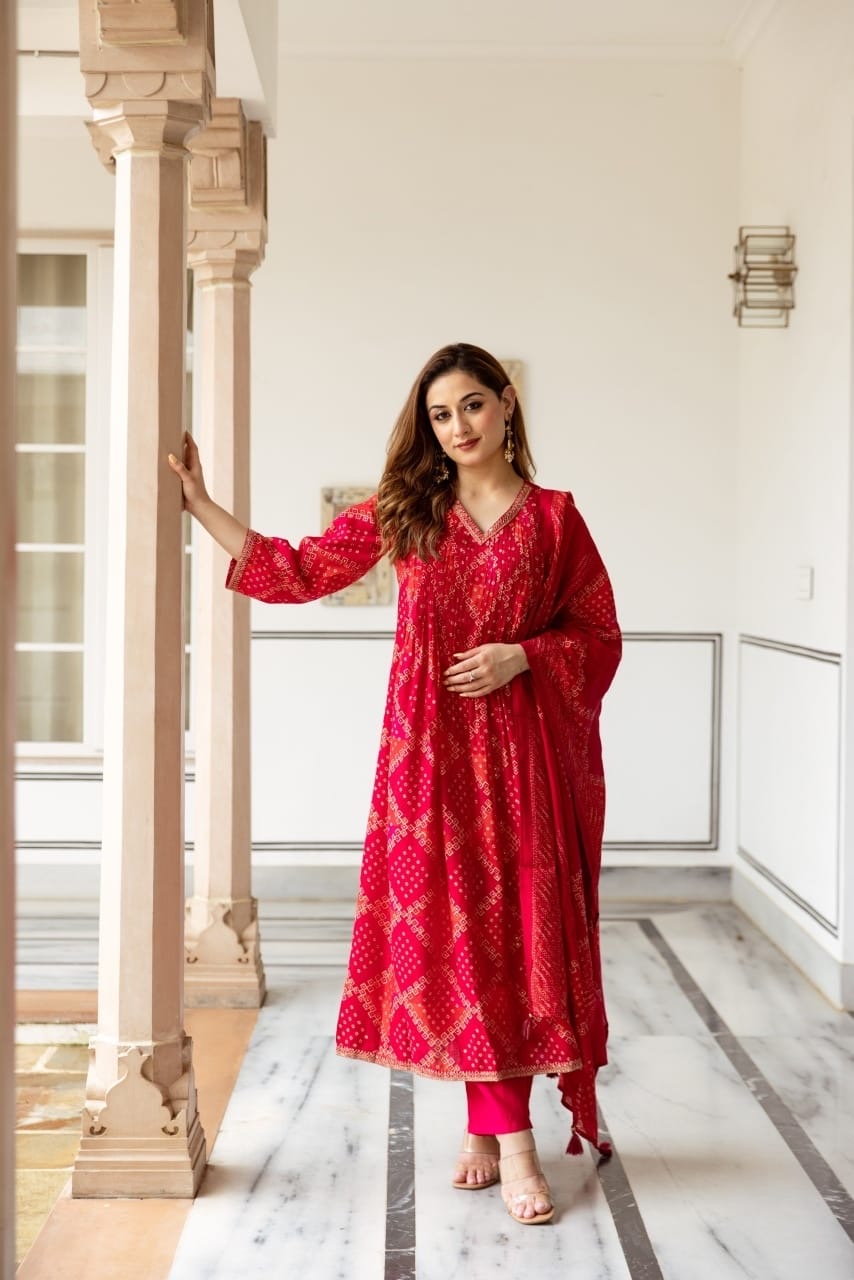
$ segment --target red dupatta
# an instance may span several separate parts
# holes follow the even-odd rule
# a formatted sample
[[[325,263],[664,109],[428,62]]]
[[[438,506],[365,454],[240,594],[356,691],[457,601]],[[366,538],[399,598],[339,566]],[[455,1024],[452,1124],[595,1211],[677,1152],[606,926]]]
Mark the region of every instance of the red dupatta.
[[[608,577],[586,525],[567,494],[565,503],[543,505],[544,522],[554,541],[549,572],[529,627],[533,638],[522,641],[530,667],[530,677],[513,681],[514,708],[520,733],[523,798],[522,864],[531,890],[523,894],[522,909],[531,943],[529,1002],[534,1020],[569,1016],[578,1041],[582,1066],[558,1077],[563,1104],[573,1111],[573,1134],[568,1151],[581,1151],[580,1134],[608,1156],[611,1147],[599,1143],[594,1081],[598,1068],[606,1063],[607,1022],[603,995],[599,941],[599,882],[605,794],[598,724],[602,698],[612,680],[621,656],[621,639]]]

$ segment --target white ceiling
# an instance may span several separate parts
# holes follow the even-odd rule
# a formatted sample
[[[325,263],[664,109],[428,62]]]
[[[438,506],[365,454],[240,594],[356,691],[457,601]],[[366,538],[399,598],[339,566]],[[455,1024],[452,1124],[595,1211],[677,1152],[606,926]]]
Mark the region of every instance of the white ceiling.
[[[279,0],[279,39],[284,51],[296,54],[331,52],[346,54],[459,52],[477,56],[525,54],[664,54],[738,59],[777,0],[355,0]]]
[[[473,56],[621,54],[739,58],[777,0],[279,0],[279,42],[284,52],[299,55],[330,53],[339,55],[460,53]],[[76,48],[78,0],[18,0],[20,46],[30,48],[49,39],[55,49]],[[259,0],[239,0],[245,14],[259,6]]]
[[[18,60],[18,107],[21,118],[87,117],[89,113],[78,59],[72,55],[79,49],[78,0],[18,0],[18,49],[26,54],[39,53],[38,57],[21,56]],[[247,116],[264,121],[269,133],[275,130],[276,108],[278,0],[214,0],[217,45],[217,92],[222,97],[241,97]]]
[[[270,133],[276,130],[277,51],[291,57],[648,57],[715,59],[738,62],[778,0],[213,0],[217,34],[217,93],[242,98],[249,117],[263,120]],[[89,114],[75,53],[78,47],[78,0],[18,0],[18,49],[44,55],[19,58],[19,114],[25,118],[83,117]]]

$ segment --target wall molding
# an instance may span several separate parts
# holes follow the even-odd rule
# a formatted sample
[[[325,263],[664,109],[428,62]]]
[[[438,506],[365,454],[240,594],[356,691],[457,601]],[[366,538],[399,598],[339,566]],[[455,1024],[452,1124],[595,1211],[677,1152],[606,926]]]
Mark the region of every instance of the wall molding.
[[[773,898],[737,865],[733,868],[732,883],[732,901],[809,979],[836,1008],[854,1010],[854,964],[844,962],[829,951],[827,946],[809,932],[803,922],[787,911],[779,899]]]
[[[602,848],[607,851],[645,853],[655,851],[674,854],[716,852],[719,848],[720,808],[722,674],[723,635],[719,632],[627,631],[623,633],[623,642],[688,643],[705,643],[709,645],[712,668],[712,695],[710,711],[709,838],[698,840],[637,840],[605,841]],[[252,639],[260,641],[393,641],[395,633],[392,629],[360,630],[316,629],[302,630],[252,631]],[[268,855],[278,852],[288,854],[304,849],[307,854],[362,853],[362,841],[278,841],[253,843],[252,850]],[[54,765],[41,771],[29,760],[26,765],[16,771],[16,782],[103,782],[103,769],[61,769]],[[29,841],[21,839],[16,846],[21,850],[80,849],[100,850],[99,842],[73,841]],[[185,783],[195,782],[195,773],[186,772]]]
[[[43,770],[37,770],[30,765],[23,769],[15,770],[15,778],[16,782],[103,782],[103,768],[84,771],[58,770],[53,767]],[[191,773],[185,773],[185,783],[191,783],[195,781],[195,775]]]
[[[251,639],[260,641],[271,640],[283,641],[294,640],[300,641],[355,640],[377,640],[394,641],[395,629],[381,630],[349,630],[318,629],[314,630],[252,630]]]
[[[89,852],[99,854],[98,859],[92,861],[99,861],[102,847],[102,841],[82,840],[36,840],[16,839],[16,852],[67,852],[71,853],[82,852]]]
[[[544,42],[516,43],[505,41],[481,42],[386,42],[373,40],[364,42],[316,43],[288,41],[279,45],[282,58],[295,61],[348,61],[371,60],[453,61],[458,60],[511,62],[538,61],[635,61],[694,62],[732,65],[736,58],[735,49],[723,44],[656,44]]]
[[[673,840],[603,841],[603,851],[638,852],[657,851],[677,853],[686,852],[714,852],[719,849],[720,831],[722,704],[723,636],[721,632],[627,632],[623,633],[623,641],[674,643],[709,643],[712,666],[710,722],[709,817],[709,836],[703,840]]]
[[[737,849],[738,856],[755,871],[765,879],[776,889],[809,916],[818,924],[834,937],[838,937],[839,932],[838,924],[829,920],[772,871],[739,845]]]
[[[77,782],[100,782],[104,779],[102,769],[82,771],[64,770],[58,770],[52,767],[41,770],[28,766],[24,768],[15,770],[15,781],[20,782],[64,781]]]
[[[743,633],[738,636],[739,644],[778,651],[840,666],[842,661],[842,654],[835,651],[823,650],[776,640],[747,633]]]
[[[839,652],[814,648],[741,632],[738,637],[739,653],[738,673],[737,748],[740,757],[742,745],[741,706],[742,672],[740,656],[744,647],[760,648],[841,668],[843,656]],[[737,844],[737,856],[763,878],[779,893],[785,897],[836,939],[839,934],[839,921],[828,919],[792,887],[743,846],[739,837]],[[839,694],[838,734],[836,755],[837,765],[836,789],[837,793],[835,868],[837,912],[841,897],[842,870],[841,866],[842,800],[843,788],[842,765],[842,727],[843,723],[842,684],[840,679]],[[741,776],[738,768],[736,774],[736,823],[740,827],[741,809]]]

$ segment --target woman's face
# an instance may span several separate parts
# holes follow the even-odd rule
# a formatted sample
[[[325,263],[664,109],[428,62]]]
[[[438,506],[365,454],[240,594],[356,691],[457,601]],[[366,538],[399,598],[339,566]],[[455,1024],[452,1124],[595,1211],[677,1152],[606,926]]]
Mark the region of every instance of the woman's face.
[[[512,415],[516,394],[509,384],[500,397],[477,381],[472,375],[460,370],[455,370],[437,378],[427,389],[425,402],[432,428],[443,451],[461,468],[481,466],[505,446],[506,424]]]

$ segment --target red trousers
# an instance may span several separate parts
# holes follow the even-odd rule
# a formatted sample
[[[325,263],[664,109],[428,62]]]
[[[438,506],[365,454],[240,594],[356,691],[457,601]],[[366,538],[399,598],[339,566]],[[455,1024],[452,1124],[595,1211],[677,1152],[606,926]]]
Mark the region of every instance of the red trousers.
[[[496,1081],[465,1081],[468,1107],[468,1132],[477,1135],[488,1135],[512,1133],[532,1128],[529,1105],[533,1077],[529,1076]],[[532,931],[530,907],[532,889],[530,867],[523,864],[519,866],[522,935],[526,970],[531,971],[531,939]]]
[[[470,1134],[483,1135],[508,1134],[532,1128],[529,1110],[529,1103],[533,1077],[517,1077],[495,1082],[465,1082],[468,1106],[468,1130]]]

